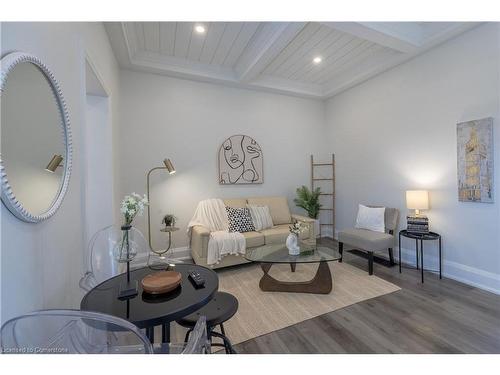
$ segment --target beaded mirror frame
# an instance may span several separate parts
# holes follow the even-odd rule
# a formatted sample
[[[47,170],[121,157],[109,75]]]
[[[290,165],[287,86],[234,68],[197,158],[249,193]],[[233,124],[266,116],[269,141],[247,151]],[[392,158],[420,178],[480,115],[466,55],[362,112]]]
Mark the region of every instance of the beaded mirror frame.
[[[72,140],[69,115],[65,101],[60,87],[51,70],[37,57],[31,54],[22,52],[13,52],[3,57],[0,61],[0,102],[5,90],[9,74],[18,65],[22,63],[30,63],[36,66],[43,75],[49,84],[55,100],[60,115],[61,121],[60,125],[63,136],[65,152],[64,174],[57,195],[48,209],[43,213],[36,215],[31,213],[16,197],[15,193],[10,185],[3,161],[0,154],[1,199],[7,209],[19,219],[26,222],[33,223],[37,223],[47,219],[54,215],[60,207],[68,189],[72,167]]]

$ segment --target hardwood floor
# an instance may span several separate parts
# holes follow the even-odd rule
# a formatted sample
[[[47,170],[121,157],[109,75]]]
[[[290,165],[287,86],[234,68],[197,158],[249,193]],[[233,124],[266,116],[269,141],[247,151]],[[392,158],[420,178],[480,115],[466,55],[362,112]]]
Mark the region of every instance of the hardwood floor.
[[[424,285],[420,283],[419,270],[404,268],[400,275],[397,266],[390,268],[375,263],[374,274],[401,287],[399,291],[359,303],[244,342],[235,346],[238,353],[500,353],[500,296],[445,278],[441,280],[434,273],[426,273]],[[363,269],[367,269],[367,260],[345,252],[344,261]],[[323,240],[323,245],[336,246],[332,240]]]

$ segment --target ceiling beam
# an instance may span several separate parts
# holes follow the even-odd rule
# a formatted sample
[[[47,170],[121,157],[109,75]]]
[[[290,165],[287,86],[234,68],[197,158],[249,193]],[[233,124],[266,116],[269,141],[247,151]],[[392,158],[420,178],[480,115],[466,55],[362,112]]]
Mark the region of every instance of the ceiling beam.
[[[126,38],[124,32],[124,28],[123,23],[119,22],[105,22],[104,25],[106,31],[116,59],[118,63],[121,67],[127,67],[130,63],[130,52],[127,45]]]
[[[263,25],[262,29],[258,33],[251,42],[248,47],[238,61],[234,69],[239,80],[243,82],[247,82],[258,77],[259,75],[281,52],[296,36],[305,26],[307,22],[292,22],[288,23],[278,22],[271,22]]]
[[[272,75],[264,75],[265,68],[301,33],[307,23],[289,22],[263,22],[245,47],[235,66],[212,65],[145,50],[137,34],[137,26],[133,23],[116,23],[104,23],[115,55],[121,68],[160,74],[205,82],[217,83],[232,87],[238,87],[312,98],[327,98],[337,94],[393,67],[459,34],[479,25],[479,23],[422,23],[384,22],[380,23],[330,22],[322,24],[331,28],[386,47],[392,50],[357,63],[344,69],[339,69],[329,81],[315,84],[292,80]]]
[[[388,58],[381,57],[375,59],[371,59],[357,65],[348,71],[344,72],[328,82],[324,84],[324,97],[328,98],[333,96],[396,66],[403,63],[451,38],[480,25],[480,22],[464,22],[451,24],[434,33],[423,38],[421,46],[414,51],[409,53],[399,53],[394,52],[392,57]]]
[[[189,61],[185,59],[162,55],[154,52],[144,51],[138,51],[131,59],[131,65],[136,66],[148,67],[154,70],[160,70],[167,72],[176,77],[192,79],[201,79],[205,81],[220,82],[237,82],[236,78],[232,69],[226,67],[214,65],[209,65],[195,61]]]
[[[392,56],[392,58],[381,57],[367,60],[357,65],[344,74],[338,75],[328,82],[324,84],[324,97],[329,98],[359,84],[404,62],[411,59],[413,55],[407,54],[400,54]]]
[[[247,83],[248,87],[261,88],[265,88],[269,91],[284,93],[290,93],[299,94],[303,97],[318,98],[323,98],[323,89],[322,85],[299,82],[268,75],[261,75],[251,82]]]
[[[422,31],[420,27],[412,23],[394,23],[372,22],[324,22],[323,24],[334,29],[353,35],[357,37],[403,53],[412,53],[417,51],[421,44],[422,38]]]

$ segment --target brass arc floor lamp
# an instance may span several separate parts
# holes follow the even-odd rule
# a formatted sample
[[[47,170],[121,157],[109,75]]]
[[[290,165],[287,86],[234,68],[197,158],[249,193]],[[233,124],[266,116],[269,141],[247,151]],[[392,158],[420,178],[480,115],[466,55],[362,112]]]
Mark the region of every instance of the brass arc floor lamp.
[[[155,167],[150,170],[147,174],[147,194],[149,202],[149,204],[147,207],[147,215],[148,215],[147,219],[148,229],[148,239],[149,245],[152,251],[156,253],[152,246],[151,231],[151,219],[150,208],[151,204],[150,193],[150,176],[153,171],[161,169],[166,169],[171,175],[175,173],[176,171],[170,159],[164,159],[163,162],[164,166]]]

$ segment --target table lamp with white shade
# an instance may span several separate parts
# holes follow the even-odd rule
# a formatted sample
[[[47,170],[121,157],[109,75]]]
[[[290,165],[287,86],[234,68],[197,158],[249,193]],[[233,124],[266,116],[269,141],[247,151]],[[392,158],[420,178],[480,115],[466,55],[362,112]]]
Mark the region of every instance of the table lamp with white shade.
[[[408,209],[415,210],[414,215],[407,215],[407,230],[408,232],[425,234],[429,232],[429,227],[428,218],[424,215],[420,215],[420,210],[429,210],[429,196],[428,191],[424,190],[410,190],[406,192],[406,204]]]
[[[429,209],[429,200],[428,191],[424,190],[410,190],[406,192],[406,199],[407,209],[415,209],[415,216],[420,216],[420,210],[425,210]]]

